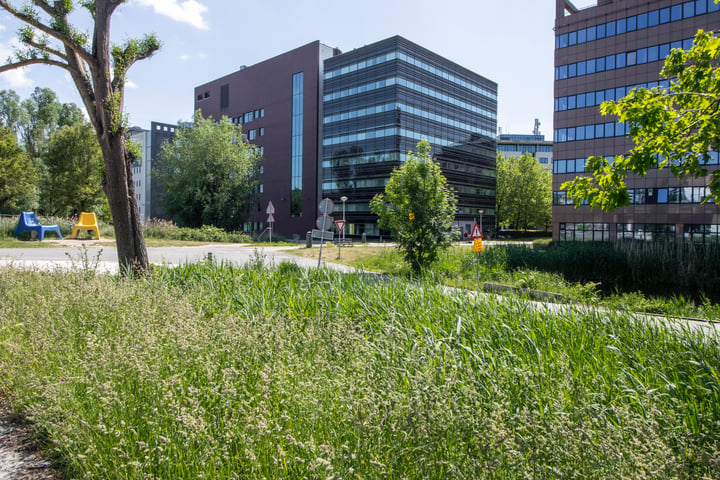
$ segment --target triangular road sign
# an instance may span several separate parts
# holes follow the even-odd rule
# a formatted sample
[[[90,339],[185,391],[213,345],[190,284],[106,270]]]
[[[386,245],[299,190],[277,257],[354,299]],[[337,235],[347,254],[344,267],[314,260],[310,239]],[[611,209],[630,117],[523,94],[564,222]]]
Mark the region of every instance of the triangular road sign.
[[[337,229],[339,233],[343,233],[342,232],[346,223],[346,220],[336,220],[335,223]]]
[[[482,238],[482,234],[479,225],[475,223],[472,228],[469,238],[473,239]]]

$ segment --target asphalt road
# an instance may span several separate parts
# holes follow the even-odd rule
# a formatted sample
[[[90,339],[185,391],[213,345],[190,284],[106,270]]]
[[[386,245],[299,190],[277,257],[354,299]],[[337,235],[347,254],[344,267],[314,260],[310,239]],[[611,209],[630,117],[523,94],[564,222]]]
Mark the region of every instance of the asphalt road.
[[[69,241],[58,247],[50,248],[0,248],[0,266],[10,264],[20,267],[48,270],[55,268],[82,268],[85,261],[96,267],[99,272],[117,273],[118,269],[117,252],[114,245],[100,246],[96,244],[83,248],[83,243]],[[177,265],[197,262],[207,258],[210,253],[216,261],[225,261],[240,265],[262,257],[264,262],[272,265],[284,262],[292,262],[304,267],[317,267],[317,259],[302,258],[282,251],[293,247],[265,247],[230,244],[215,244],[189,247],[149,247],[148,252],[150,263],[158,265]],[[322,265],[341,271],[354,271],[352,267],[322,261]]]

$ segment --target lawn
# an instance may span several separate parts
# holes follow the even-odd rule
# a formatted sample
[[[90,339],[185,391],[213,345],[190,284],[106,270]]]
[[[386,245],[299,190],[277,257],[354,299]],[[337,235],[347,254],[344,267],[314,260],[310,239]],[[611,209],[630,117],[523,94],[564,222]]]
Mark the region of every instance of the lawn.
[[[720,474],[720,350],[717,338],[635,321],[631,315],[601,314],[573,307],[563,316],[536,311],[522,300],[472,299],[460,292],[450,293],[434,283],[344,275],[323,269],[306,271],[288,263],[269,270],[260,259],[243,268],[208,263],[161,270],[146,278],[87,277],[73,273],[0,271],[0,390],[17,413],[30,421],[66,478],[162,478],[185,479],[208,478],[718,478]]]

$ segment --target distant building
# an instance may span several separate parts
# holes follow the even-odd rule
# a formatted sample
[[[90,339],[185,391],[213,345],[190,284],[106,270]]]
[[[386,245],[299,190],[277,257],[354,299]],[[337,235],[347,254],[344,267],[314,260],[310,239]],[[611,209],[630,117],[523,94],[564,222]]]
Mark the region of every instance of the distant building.
[[[143,155],[133,162],[133,178],[136,197],[140,211],[141,221],[146,221],[153,218],[167,219],[163,204],[163,192],[158,181],[153,181],[158,166],[160,149],[163,142],[174,137],[176,125],[155,122],[151,122],[151,130],[145,130],[139,127],[132,127],[127,130],[132,141],[140,146]]]
[[[342,54],[339,50],[314,42],[212,81],[195,88],[194,106],[206,117],[220,118],[223,114],[242,127],[249,141],[260,147],[264,157],[261,173],[260,197],[255,214],[245,229],[259,231],[266,227],[268,202],[275,204],[274,230],[282,235],[303,234],[315,226],[319,200],[328,196],[338,205],[335,218],[342,216],[340,197],[346,197],[347,235],[380,235],[376,217],[370,213],[369,202],[375,194],[382,192],[392,170],[403,162],[408,151],[413,150],[420,139],[427,139],[433,147],[432,151],[459,197],[458,221],[470,225],[479,208],[483,209],[487,226],[494,224],[497,84],[398,36]]]
[[[659,79],[665,58],[673,48],[690,49],[697,29],[712,30],[720,29],[720,6],[712,0],[598,0],[596,5],[580,10],[568,0],[556,0],[555,45],[553,199],[553,240],[583,240],[610,241],[626,238],[705,242],[720,242],[720,205],[701,203],[706,196],[705,179],[684,178],[676,179],[667,168],[662,171],[652,170],[644,177],[633,176],[627,179],[632,204],[610,213],[584,206],[576,209],[561,188],[561,184],[585,172],[585,160],[592,155],[610,157],[628,152],[634,145],[627,135],[627,125],[600,114],[599,106],[603,101],[620,99],[635,87],[668,87],[668,81]],[[709,172],[718,168],[718,152],[712,152],[713,158],[708,167]]]
[[[553,147],[553,142],[545,139],[544,135],[540,135],[539,124],[539,120],[536,119],[535,129],[532,135],[514,134],[498,134],[497,149],[504,157],[519,157],[526,153],[530,154],[545,168],[552,169]]]

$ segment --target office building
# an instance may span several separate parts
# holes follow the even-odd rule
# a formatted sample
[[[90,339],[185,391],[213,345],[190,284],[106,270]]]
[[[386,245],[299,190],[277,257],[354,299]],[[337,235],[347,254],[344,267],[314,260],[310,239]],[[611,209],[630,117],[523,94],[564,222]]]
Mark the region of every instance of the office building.
[[[159,156],[162,143],[173,138],[175,134],[176,125],[155,122],[151,122],[151,130],[145,130],[137,126],[128,128],[129,139],[139,146],[142,152],[141,158],[134,159],[132,169],[136,198],[140,212],[141,221],[144,222],[150,219],[167,219],[163,204],[163,191],[156,177],[157,169],[159,165]]]
[[[346,197],[345,212],[348,223],[346,233],[350,235],[380,235],[376,217],[369,212],[369,202],[375,194],[382,193],[392,170],[400,164],[421,139],[427,139],[449,182],[459,193],[458,226],[468,229],[481,209],[487,225],[494,226],[497,84],[400,37],[393,37],[346,53],[317,42],[309,44],[195,88],[195,108],[214,118],[224,116],[241,125],[248,139],[263,150],[260,196],[255,215],[246,230],[261,231],[267,224],[266,208],[270,201],[274,206],[274,231],[286,235],[303,235],[315,226],[319,200],[329,197],[337,204],[336,219],[342,215],[341,197]]]
[[[553,143],[551,140],[546,140],[544,135],[540,133],[540,122],[536,118],[535,125],[532,135],[520,134],[505,134],[499,133],[497,141],[497,151],[507,158],[512,157],[519,157],[526,153],[530,154],[537,160],[539,164],[548,169],[552,169]]]
[[[259,199],[251,222],[243,227],[247,231],[261,232],[267,226],[267,206],[272,201],[274,208],[274,230],[285,235],[295,234],[302,235],[314,226],[319,193],[318,162],[320,151],[319,115],[321,108],[321,98],[323,60],[339,52],[316,41],[251,66],[242,68],[235,72],[195,88],[195,110],[201,110],[203,116],[218,119],[226,115],[233,123],[241,124],[248,140],[260,148],[264,159],[261,166]]]
[[[627,179],[632,204],[610,213],[584,206],[575,209],[560,187],[565,182],[584,172],[586,158],[595,155],[609,158],[627,152],[634,146],[627,135],[627,125],[600,114],[599,106],[603,101],[620,99],[635,87],[668,87],[668,82],[659,76],[665,58],[673,48],[690,48],[697,29],[712,30],[720,28],[720,7],[711,0],[682,1],[678,0],[598,0],[597,4],[580,10],[568,0],[556,0],[555,51],[553,178],[553,239],[611,241],[628,238],[655,240],[715,242],[719,241],[720,209],[716,204],[701,204],[706,195],[704,178],[676,179],[668,169],[651,171],[644,177],[632,176]],[[715,151],[709,169],[717,169],[718,155]]]
[[[457,225],[468,233],[474,220],[482,209],[486,226],[493,227],[495,214],[495,136],[497,121],[497,84],[399,36],[396,36],[325,60],[324,72],[322,132],[322,196],[332,198],[347,197],[348,234],[380,235],[375,216],[370,213],[369,204],[375,194],[382,193],[393,169],[402,164],[408,152],[416,150],[417,143],[424,138],[432,144],[432,153],[458,196]]]

